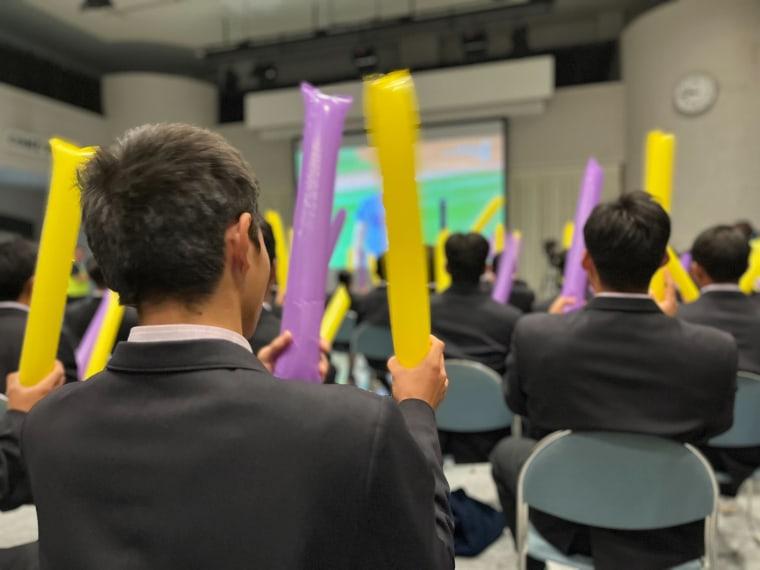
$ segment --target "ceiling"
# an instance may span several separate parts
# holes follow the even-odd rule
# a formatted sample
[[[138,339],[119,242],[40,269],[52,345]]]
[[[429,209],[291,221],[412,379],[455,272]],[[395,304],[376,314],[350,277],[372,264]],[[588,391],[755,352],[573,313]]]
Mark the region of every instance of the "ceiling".
[[[458,12],[465,12],[498,6],[526,4],[529,0],[112,0],[114,8],[81,10],[82,0],[25,0],[26,3],[54,18],[105,41],[114,42],[161,42],[189,48],[199,48],[210,45],[234,44],[244,40],[271,40],[287,35],[312,33],[317,30],[356,25],[411,15],[422,17]]]
[[[212,77],[214,65],[198,56],[203,48],[233,47],[244,41],[275,44],[286,38],[309,37],[323,31],[332,32],[371,25],[408,16],[422,20],[438,16],[529,4],[530,0],[112,0],[114,8],[81,10],[82,0],[0,0],[0,41],[92,75],[125,70],[160,71],[204,77]],[[617,14],[621,20],[664,0],[531,0],[552,6],[546,17],[552,26],[561,26],[582,14],[598,29],[605,15]],[[548,27],[546,33],[554,36],[556,28]]]

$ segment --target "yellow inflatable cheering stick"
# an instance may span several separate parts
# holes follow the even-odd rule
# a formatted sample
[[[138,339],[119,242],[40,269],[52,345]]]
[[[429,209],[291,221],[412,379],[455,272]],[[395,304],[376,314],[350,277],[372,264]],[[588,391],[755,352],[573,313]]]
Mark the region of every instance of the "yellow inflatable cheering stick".
[[[656,130],[648,133],[646,141],[645,156],[645,190],[670,214],[672,203],[673,180],[675,148],[676,140],[673,134]],[[666,267],[670,272],[676,286],[685,302],[692,302],[699,297],[699,290],[687,272],[682,266],[678,257],[672,248],[668,247],[669,260]],[[655,273],[650,286],[650,291],[659,302],[665,298],[665,279],[664,272],[661,268]]]
[[[437,293],[441,293],[450,287],[451,283],[451,277],[447,269],[447,259],[445,249],[445,245],[450,233],[447,229],[441,229],[438,235],[436,243],[434,260],[435,266],[435,289]]]
[[[102,326],[94,346],[93,351],[87,366],[83,379],[87,379],[102,371],[105,367],[111,354],[125,311],[125,307],[120,304],[118,294],[110,290],[107,291],[108,299],[108,303]]]
[[[331,297],[324,314],[320,330],[320,338],[332,345],[351,305],[351,298],[347,289],[344,285],[340,285],[335,291]]]
[[[418,189],[416,180],[415,147],[419,122],[413,83],[409,71],[399,71],[365,81],[365,118],[371,143],[376,149],[383,182],[383,196],[389,245],[386,268],[387,272],[391,325],[396,356],[403,367],[415,367],[424,359],[430,349],[430,318],[426,255],[423,243]]]
[[[276,269],[278,289],[278,298],[283,299],[286,290],[289,260],[289,245],[290,241],[286,241],[286,238],[283,223],[280,214],[273,210],[267,210],[264,215],[265,220],[270,224],[275,242]]]
[[[505,200],[503,196],[497,196],[490,200],[481,212],[476,220],[473,224],[471,231],[474,232],[479,233],[483,232],[490,221],[498,212],[504,206]]]
[[[52,154],[52,169],[50,187],[42,230],[36,267],[29,314],[19,366],[20,380],[23,385],[31,386],[43,379],[53,368],[59,343],[66,301],[66,296],[81,220],[80,195],[77,183],[77,171],[96,152],[93,147],[80,148],[54,137],[50,142]]]

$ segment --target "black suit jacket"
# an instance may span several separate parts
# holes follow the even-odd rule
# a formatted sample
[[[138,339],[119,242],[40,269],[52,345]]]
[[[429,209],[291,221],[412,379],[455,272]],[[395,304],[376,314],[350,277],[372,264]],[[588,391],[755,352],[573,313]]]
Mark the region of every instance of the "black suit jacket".
[[[253,336],[248,340],[255,354],[272,342],[280,333],[282,320],[280,315],[275,312],[272,307],[262,307],[262,309],[258,323]]]
[[[198,341],[119,344],[106,370],[89,381],[59,388],[33,409],[24,425],[23,448],[38,509],[41,569],[199,568],[356,569],[453,569],[452,527],[432,408],[417,399],[400,404],[347,386],[325,386],[275,380],[251,353],[225,340]]]
[[[26,414],[22,412],[11,410],[0,414],[0,510],[4,511],[14,509],[23,504],[31,502],[31,492],[24,462],[22,457],[20,441],[22,425]]]
[[[535,301],[535,293],[524,280],[514,280],[512,289],[509,300],[509,304],[519,309],[521,312],[526,314],[532,312]]]
[[[92,296],[73,302],[67,306],[65,314],[64,322],[73,339],[73,341],[78,347],[102,300],[102,297]],[[138,325],[138,315],[136,310],[132,307],[127,306],[125,310],[123,319],[118,331],[115,344],[119,342],[126,341],[132,328]]]
[[[447,357],[475,360],[493,369],[500,374],[505,373],[507,356],[509,352],[513,330],[522,313],[513,306],[500,304],[492,300],[490,294],[478,285],[453,284],[449,289],[431,298],[431,324],[433,333],[446,342]]]
[[[389,304],[388,299],[387,285],[383,284],[373,289],[364,295],[359,296],[355,299],[354,304],[357,315],[357,323],[365,322],[379,326],[390,326]]]
[[[22,310],[14,308],[0,308],[0,391],[5,392],[7,374],[18,370],[21,354],[28,313]],[[64,364],[67,382],[73,382],[78,380],[78,375],[73,343],[67,330],[64,326],[61,335],[57,357]]]
[[[708,291],[700,296],[698,300],[692,303],[680,306],[678,316],[687,321],[716,328],[732,335],[736,341],[739,353],[739,370],[760,373],[760,304],[741,292],[723,291]]]
[[[520,320],[515,330],[509,362],[506,389],[507,403],[515,413],[527,416],[533,437],[538,438],[559,429],[621,431],[657,435],[688,442],[701,442],[728,429],[732,425],[737,366],[737,346],[729,334],[665,316],[653,301],[646,299],[596,297],[582,311],[560,316],[543,314],[529,315]],[[664,568],[699,557],[703,551],[702,522],[660,531],[623,532],[573,525],[541,513],[535,513],[534,523],[546,538],[567,553],[578,544],[589,544],[597,567]]]

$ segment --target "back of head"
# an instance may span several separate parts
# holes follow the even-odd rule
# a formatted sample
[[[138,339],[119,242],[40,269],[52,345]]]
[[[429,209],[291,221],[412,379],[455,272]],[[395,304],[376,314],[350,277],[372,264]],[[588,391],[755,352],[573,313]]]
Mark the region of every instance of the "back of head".
[[[692,258],[694,262],[701,266],[711,280],[717,283],[737,283],[747,269],[750,252],[750,246],[743,232],[734,226],[718,225],[703,231],[696,239],[692,247]]]
[[[663,261],[670,236],[671,226],[668,213],[647,194],[639,191],[625,194],[614,201],[601,204],[594,209],[584,228],[585,245],[593,261],[602,283],[607,288],[622,292],[643,292],[647,290],[652,277]]]
[[[258,185],[239,153],[219,135],[197,127],[183,124],[155,124],[141,126],[127,132],[111,146],[101,148],[80,174],[84,229],[91,248],[109,287],[119,293],[123,303],[138,305],[143,302],[170,299],[191,303],[202,300],[215,290],[223,273],[225,261],[225,230],[244,213],[252,213],[251,238],[258,245]]]
[[[466,234],[462,233],[454,233],[446,240],[445,249],[447,260],[447,268],[451,276],[453,283],[462,283],[477,284],[485,271],[489,247],[488,241],[478,233],[471,232]]]
[[[35,243],[20,237],[15,237],[0,243],[0,301],[17,301],[21,296],[25,286],[34,274],[37,255],[37,247]]]
[[[753,225],[750,221],[746,220],[740,220],[735,223],[733,227],[741,232],[747,241],[753,240],[756,235],[756,231]]]
[[[92,281],[98,289],[102,289],[106,288],[106,286],[102,271],[100,267],[94,257],[90,257],[86,263],[86,267],[87,273]]]

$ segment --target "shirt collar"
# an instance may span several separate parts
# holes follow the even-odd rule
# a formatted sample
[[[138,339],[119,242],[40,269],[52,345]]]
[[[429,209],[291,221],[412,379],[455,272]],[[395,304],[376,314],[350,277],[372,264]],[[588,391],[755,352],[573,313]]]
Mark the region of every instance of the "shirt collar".
[[[712,292],[741,292],[739,285],[734,283],[713,283],[702,288],[700,292],[704,294]]]
[[[0,309],[13,309],[22,311],[28,313],[30,307],[24,304],[13,301],[4,301],[0,303]]]
[[[224,340],[238,345],[252,353],[250,343],[241,335],[228,329],[213,326],[180,324],[168,325],[137,326],[131,329],[128,342],[142,343],[151,342],[170,342],[194,340]]]
[[[611,292],[602,292],[595,295],[595,297],[604,298],[610,298],[633,299],[647,299],[651,300],[651,296],[649,294],[641,293],[633,293]]]

